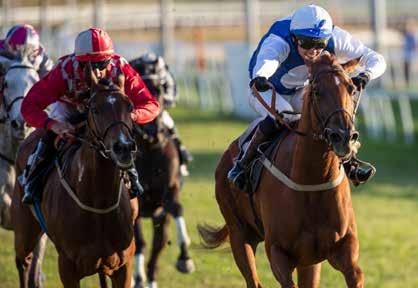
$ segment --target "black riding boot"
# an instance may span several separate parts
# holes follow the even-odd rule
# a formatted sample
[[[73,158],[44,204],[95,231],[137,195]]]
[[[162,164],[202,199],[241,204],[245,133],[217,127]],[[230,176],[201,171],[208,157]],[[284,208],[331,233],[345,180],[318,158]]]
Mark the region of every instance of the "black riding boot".
[[[354,186],[357,186],[366,182],[372,177],[373,177],[376,172],[376,168],[368,162],[362,161],[356,158],[357,157],[352,157],[350,161],[344,163],[345,172],[348,177],[352,182]]]
[[[39,141],[36,148],[34,153],[30,156],[31,160],[27,167],[25,168],[24,175],[25,180],[24,189],[24,194],[22,200],[23,204],[32,204],[33,202],[34,196],[42,178],[41,171],[48,165],[48,161],[55,155],[56,150],[54,146],[54,141],[56,134],[49,130]]]
[[[175,144],[180,156],[180,164],[187,164],[193,161],[193,157],[189,151],[187,149],[182,143],[177,133],[175,128],[173,128],[168,130]]]
[[[187,164],[194,160],[192,155],[182,143],[177,133],[175,128],[168,129],[168,130],[175,144],[179,154],[180,166],[181,174],[184,176],[188,176],[189,172],[187,168]]]
[[[137,171],[135,167],[133,165],[133,167],[127,170],[126,171],[130,181],[131,192],[135,197],[142,196],[142,195],[144,192],[144,190],[142,186],[139,181],[139,176]]]
[[[255,157],[257,153],[258,146],[262,143],[270,140],[279,130],[279,128],[275,122],[275,120],[268,116],[260,122],[249,143],[248,147],[244,153],[240,158],[236,160],[233,167],[228,174],[228,178],[236,187],[242,191],[244,191],[246,187],[247,176],[245,172],[249,165]]]

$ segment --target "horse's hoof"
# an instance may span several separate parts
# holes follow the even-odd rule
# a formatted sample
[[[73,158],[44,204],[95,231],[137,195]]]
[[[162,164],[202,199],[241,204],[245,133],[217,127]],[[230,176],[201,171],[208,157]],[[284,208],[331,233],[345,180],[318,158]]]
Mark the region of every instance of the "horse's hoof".
[[[190,257],[189,259],[182,260],[184,259],[179,259],[176,264],[176,267],[179,272],[184,273],[191,273],[195,271],[195,266],[193,261]]]
[[[145,288],[146,286],[144,282],[139,278],[141,277],[135,276],[137,277],[132,277],[132,281],[131,284],[132,282],[131,288]]]

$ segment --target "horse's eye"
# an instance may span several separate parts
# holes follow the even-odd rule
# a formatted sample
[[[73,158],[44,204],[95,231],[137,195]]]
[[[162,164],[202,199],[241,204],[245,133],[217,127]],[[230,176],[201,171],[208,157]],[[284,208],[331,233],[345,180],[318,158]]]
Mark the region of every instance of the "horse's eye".
[[[356,91],[356,87],[353,85],[349,84],[348,86],[347,84],[347,90],[350,95],[351,95]]]
[[[133,104],[129,102],[128,107],[128,112],[132,112],[134,107],[133,108]]]
[[[91,105],[90,110],[93,114],[97,114],[98,112],[98,111],[97,107],[93,106],[92,107]]]

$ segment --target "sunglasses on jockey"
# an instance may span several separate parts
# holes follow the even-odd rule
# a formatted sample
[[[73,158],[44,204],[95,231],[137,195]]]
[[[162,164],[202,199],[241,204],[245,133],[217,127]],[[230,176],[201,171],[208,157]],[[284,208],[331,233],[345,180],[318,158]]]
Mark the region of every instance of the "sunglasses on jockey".
[[[91,66],[93,70],[102,70],[106,69],[106,68],[109,64],[111,60],[111,58],[109,58],[104,60],[95,62],[90,62]],[[80,62],[80,63],[83,67],[87,62]]]
[[[294,35],[295,38],[297,42],[300,47],[306,50],[313,49],[323,49],[327,46],[328,42],[328,39],[324,38],[318,38],[300,35]]]

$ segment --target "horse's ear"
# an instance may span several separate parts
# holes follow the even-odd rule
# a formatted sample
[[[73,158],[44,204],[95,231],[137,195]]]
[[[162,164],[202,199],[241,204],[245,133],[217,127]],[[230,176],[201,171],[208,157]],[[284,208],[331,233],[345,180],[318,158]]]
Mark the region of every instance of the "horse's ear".
[[[88,86],[94,86],[98,85],[99,80],[98,79],[94,73],[93,68],[92,70],[91,63],[89,62],[87,62],[84,67],[84,75],[85,81]]]
[[[349,74],[353,72],[356,68],[358,65],[360,61],[361,57],[360,57],[353,59],[341,65],[347,74]]]
[[[119,68],[118,70],[117,85],[121,90],[124,94],[125,77],[125,76]]]

